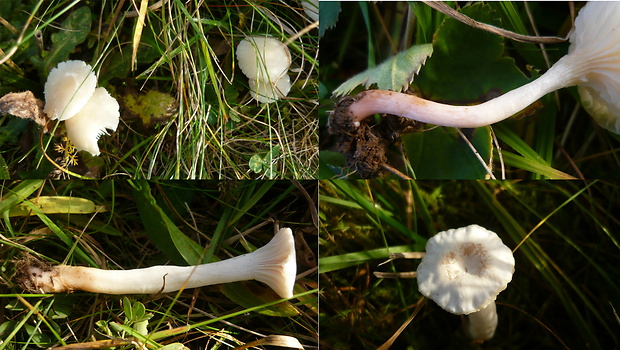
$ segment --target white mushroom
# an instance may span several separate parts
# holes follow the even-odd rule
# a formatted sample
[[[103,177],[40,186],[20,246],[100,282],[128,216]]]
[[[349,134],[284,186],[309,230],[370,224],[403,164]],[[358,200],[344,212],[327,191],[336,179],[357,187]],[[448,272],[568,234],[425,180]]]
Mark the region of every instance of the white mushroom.
[[[354,125],[359,125],[359,121],[371,115],[379,113],[394,114],[419,121],[443,126],[471,128],[489,125],[505,119],[519,112],[546,94],[565,87],[579,85],[579,91],[584,107],[601,126],[620,135],[620,43],[620,2],[588,2],[581,10],[575,21],[575,26],[570,38],[571,45],[568,54],[556,62],[547,72],[537,79],[523,86],[482,104],[471,106],[457,106],[441,104],[414,96],[385,90],[369,90],[356,95],[345,113],[351,120]]]
[[[265,103],[269,103],[274,102],[279,99],[287,95],[291,88],[290,80],[287,74],[275,82],[259,80],[249,79],[250,95],[260,102]]]
[[[86,104],[95,91],[97,81],[97,77],[93,71],[91,66],[82,61],[66,61],[60,63],[50,71],[48,78],[44,86],[45,104],[44,111],[50,119],[54,120],[58,119],[62,121],[71,118],[81,110]]]
[[[77,150],[84,150],[95,156],[100,154],[99,148],[97,142],[101,135],[107,134],[106,128],[115,131],[118,126],[120,115],[118,102],[109,94],[105,88],[99,87],[95,91],[91,98],[81,111],[71,118],[65,121],[67,135]]]
[[[417,270],[418,287],[421,293],[434,301],[445,310],[454,314],[467,315],[464,327],[466,334],[474,340],[486,340],[493,337],[497,324],[495,301],[498,294],[505,289],[512,278],[515,262],[512,252],[495,233],[477,225],[471,225],[466,227],[444,231],[430,238],[426,246],[426,253]]]
[[[116,294],[141,294],[166,293],[180,290],[182,288],[194,288],[202,286],[248,280],[257,280],[268,285],[283,298],[292,298],[296,274],[296,260],[294,239],[291,228],[281,228],[269,243],[253,252],[218,262],[194,266],[159,266],[130,270],[104,270],[94,268],[60,265],[45,270],[32,267],[26,271],[28,279],[22,283],[28,289],[43,293],[55,293],[82,290],[95,293]]]
[[[68,61],[59,63],[57,67],[52,69],[45,84],[44,91],[46,101],[44,111],[51,119],[58,119],[66,122],[67,135],[77,150],[84,150],[95,156],[100,154],[97,142],[100,136],[107,133],[107,129],[115,131],[119,122],[120,115],[118,102],[102,87],[96,89],[97,77],[91,66],[82,61]]]
[[[261,102],[273,102],[287,95],[290,89],[290,82],[287,72],[291,63],[291,58],[290,53],[287,47],[277,39],[265,36],[248,36],[239,43],[236,54],[240,69],[250,80],[250,87],[253,97]]]

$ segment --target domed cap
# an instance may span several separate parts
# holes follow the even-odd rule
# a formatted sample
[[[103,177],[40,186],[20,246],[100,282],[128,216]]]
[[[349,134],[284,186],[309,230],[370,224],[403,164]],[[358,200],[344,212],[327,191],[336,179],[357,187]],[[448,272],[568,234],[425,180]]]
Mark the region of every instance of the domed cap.
[[[512,252],[495,233],[477,225],[471,225],[466,227],[444,231],[430,238],[426,246],[426,254],[417,269],[417,275],[419,290],[425,296],[433,300],[445,310],[455,314],[468,314],[478,311],[494,301],[499,293],[506,288],[512,278],[515,262]]]
[[[619,135],[620,132],[620,2],[588,2],[580,11],[575,21],[574,30],[570,37],[571,45],[567,57],[574,56],[575,61],[579,61],[578,66],[573,70],[584,70],[583,78],[578,84],[578,89],[583,106],[599,125]]]
[[[276,82],[288,71],[291,63],[291,57],[288,48],[281,42],[275,38],[263,36],[248,36],[239,43],[236,54],[240,69],[249,79]]]
[[[97,78],[91,66],[82,61],[65,61],[58,64],[55,68],[51,70],[44,87],[45,103],[44,111],[50,119],[66,120],[72,117],[80,111],[86,104],[95,91],[97,82]]]

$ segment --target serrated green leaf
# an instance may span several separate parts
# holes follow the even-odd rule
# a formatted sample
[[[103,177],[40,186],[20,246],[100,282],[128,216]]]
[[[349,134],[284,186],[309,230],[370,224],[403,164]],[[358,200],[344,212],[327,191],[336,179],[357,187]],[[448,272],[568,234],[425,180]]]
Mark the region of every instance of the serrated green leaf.
[[[348,94],[359,85],[363,85],[368,88],[375,83],[379,89],[384,90],[402,91],[407,89],[420,69],[433,52],[433,48],[432,44],[423,44],[421,45],[415,45],[405,51],[401,52],[385,61],[376,67],[369,69],[349,79],[337,88],[333,93],[334,97],[342,96]]]
[[[67,18],[62,23],[59,32],[52,34],[51,37],[53,47],[46,58],[44,64],[43,71],[46,76],[59,62],[68,60],[71,51],[78,45],[85,41],[91,27],[91,12],[89,8],[84,6],[69,14]]]
[[[323,36],[326,30],[331,28],[335,26],[338,20],[338,16],[341,10],[340,1],[319,1],[319,39]]]

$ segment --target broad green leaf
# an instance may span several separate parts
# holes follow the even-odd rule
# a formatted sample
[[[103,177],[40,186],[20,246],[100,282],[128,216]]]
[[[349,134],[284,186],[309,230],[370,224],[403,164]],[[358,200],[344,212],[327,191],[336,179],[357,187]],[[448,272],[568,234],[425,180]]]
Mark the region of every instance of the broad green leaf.
[[[96,204],[90,200],[81,198],[62,196],[40,196],[33,200],[34,203],[41,212],[45,214],[88,214],[96,212],[104,212],[106,211],[105,207]],[[9,215],[10,217],[17,216],[29,216],[34,214],[29,208],[29,206],[22,203],[10,210]]]
[[[406,152],[416,177],[420,179],[476,179],[485,178],[487,172],[475,154],[454,128],[447,128],[439,127],[428,131],[403,135],[402,137]],[[463,129],[463,132],[485,162],[488,163],[492,153],[492,140],[489,126],[475,129]]]
[[[90,30],[92,21],[91,16],[91,12],[88,7],[83,6],[70,13],[66,19],[62,23],[59,31],[51,35],[51,39],[53,44],[53,48],[45,59],[44,64],[43,71],[46,76],[59,62],[68,60],[71,52],[76,46],[84,42]]]
[[[30,120],[19,118],[9,118],[8,122],[0,129],[0,146],[2,146],[6,143],[18,143],[19,137],[29,124]]]
[[[144,181],[139,181],[134,184],[134,197],[147,233],[157,247],[162,251],[173,261],[177,264],[186,264],[193,265],[200,262],[200,260],[203,248],[180,231],[178,228],[159,206],[152,194],[148,182]]]
[[[341,10],[340,1],[319,1],[319,39],[323,36],[326,30],[331,28],[335,26],[338,20],[338,16]]]
[[[446,18],[435,35],[433,46],[433,55],[428,60],[415,81],[426,98],[433,100],[456,104],[479,103],[496,95],[507,92],[528,82],[528,80],[516,66],[512,58],[504,56],[504,39],[496,35],[471,27],[451,18]],[[461,12],[479,21],[492,25],[501,26],[497,13],[491,10],[490,6],[480,3],[463,7]]]
[[[334,92],[334,97],[336,97],[348,94],[359,85],[363,85],[368,88],[375,83],[379,89],[386,90],[402,91],[407,89],[420,69],[433,52],[433,48],[432,44],[423,44],[421,45],[415,45],[405,51],[399,53],[373,68],[371,68],[351,78],[338,87]]]

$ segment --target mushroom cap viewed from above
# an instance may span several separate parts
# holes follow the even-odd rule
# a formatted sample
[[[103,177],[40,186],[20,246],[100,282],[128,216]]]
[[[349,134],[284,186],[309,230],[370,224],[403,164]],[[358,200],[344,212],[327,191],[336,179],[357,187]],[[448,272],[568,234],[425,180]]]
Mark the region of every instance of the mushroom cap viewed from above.
[[[288,71],[291,63],[291,57],[288,48],[281,42],[275,38],[264,36],[248,36],[239,43],[236,54],[240,69],[250,79],[266,81],[277,81],[284,74]]]
[[[86,104],[95,91],[97,83],[97,76],[92,70],[91,66],[82,61],[66,61],[60,63],[54,68],[50,72],[44,87],[45,103],[44,111],[50,119],[63,121],[72,117],[80,111]]]
[[[580,11],[575,21],[574,31],[570,38],[571,45],[567,56],[572,56],[583,61],[585,79],[578,83],[578,89],[581,100],[583,106],[599,125],[619,135],[620,132],[620,2],[588,2]]]
[[[433,300],[445,310],[454,314],[470,314],[484,308],[494,301],[499,293],[505,289],[512,278],[515,262],[512,252],[495,233],[477,225],[471,225],[466,227],[444,231],[430,238],[426,246],[426,253],[417,270],[417,276],[419,291],[427,297]]]

